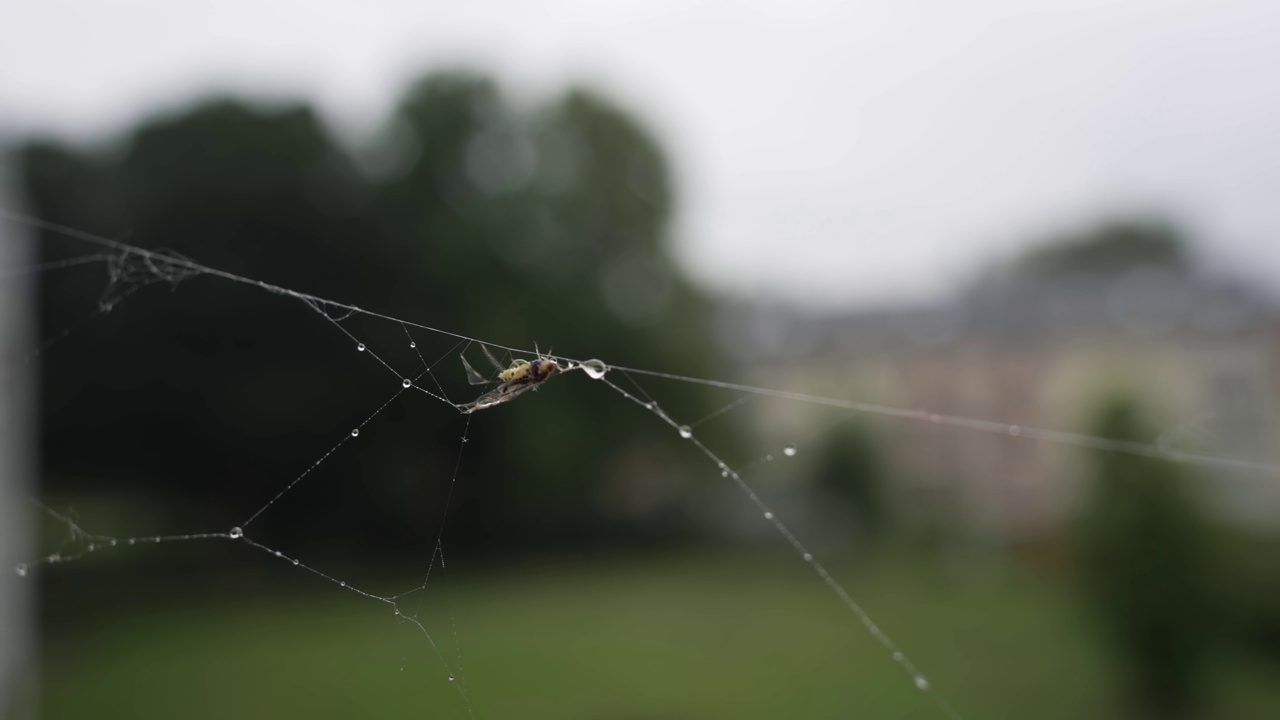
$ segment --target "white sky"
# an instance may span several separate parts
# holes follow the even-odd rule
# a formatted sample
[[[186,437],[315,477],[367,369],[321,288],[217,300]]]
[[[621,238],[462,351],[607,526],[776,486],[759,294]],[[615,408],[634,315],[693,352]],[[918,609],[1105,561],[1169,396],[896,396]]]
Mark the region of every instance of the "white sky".
[[[810,302],[885,302],[943,294],[984,262],[1007,254],[1040,232],[1084,223],[1113,211],[1167,209],[1190,226],[1217,261],[1280,285],[1280,5],[1273,2],[918,0],[854,3],[816,1],[722,3],[662,0],[431,3],[420,0],[371,0],[346,4],[325,0],[0,0],[0,135],[40,130],[80,137],[101,137],[156,109],[176,107],[194,96],[229,90],[310,98],[342,129],[366,130],[381,117],[408,79],[431,67],[462,62],[494,73],[511,88],[536,97],[580,80],[607,92],[648,121],[668,148],[677,172],[682,203],[676,240],[694,274],[721,288]]]

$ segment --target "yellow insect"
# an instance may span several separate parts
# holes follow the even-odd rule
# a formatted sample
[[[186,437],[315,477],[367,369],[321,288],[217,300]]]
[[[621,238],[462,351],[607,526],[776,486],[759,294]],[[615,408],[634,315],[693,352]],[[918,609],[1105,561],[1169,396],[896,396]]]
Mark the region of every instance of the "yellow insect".
[[[534,389],[562,369],[552,357],[539,354],[534,360],[515,359],[505,370],[485,346],[481,345],[483,352],[498,371],[496,380],[489,380],[471,366],[464,355],[460,356],[470,384],[475,385],[498,383],[498,387],[488,391],[472,402],[459,405],[459,410],[466,414],[498,405],[511,400],[530,389]]]
[[[497,375],[500,382],[510,382],[528,376],[531,365],[528,361],[522,360],[515,360],[511,366]]]

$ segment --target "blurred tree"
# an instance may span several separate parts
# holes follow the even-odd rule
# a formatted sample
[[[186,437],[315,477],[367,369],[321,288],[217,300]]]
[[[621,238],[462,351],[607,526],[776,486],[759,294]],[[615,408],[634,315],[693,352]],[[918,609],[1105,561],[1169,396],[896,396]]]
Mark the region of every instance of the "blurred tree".
[[[1260,534],[1251,531],[1232,533],[1230,538],[1231,576],[1223,585],[1223,599],[1226,606],[1225,617],[1233,635],[1233,640],[1245,649],[1270,657],[1273,661],[1280,660],[1280,539],[1273,534]]]
[[[263,502],[299,471],[297,456],[315,447],[315,436],[366,410],[375,379],[349,372],[322,320],[298,322],[300,306],[294,300],[261,301],[250,288],[188,280],[180,293],[141,293],[43,355],[44,465],[55,482],[49,492],[132,491],[171,509],[188,505],[182,516],[218,527]],[[222,98],[202,103],[185,112],[146,121],[126,137],[103,148],[67,149],[46,141],[31,142],[18,152],[33,213],[79,229],[127,228],[131,244],[177,251],[211,266],[324,296],[386,302],[398,262],[357,213],[370,194],[366,183],[310,110],[302,106],[258,107]],[[124,299],[152,279],[144,272],[127,273],[119,284],[102,276],[100,265],[82,271],[42,277],[42,324],[48,337],[80,321],[103,299]],[[47,260],[69,251],[65,240],[47,232],[41,248]],[[145,452],[132,450],[145,438]]]
[[[1052,237],[1020,259],[1015,266],[1015,274],[1034,278],[1076,272],[1103,272],[1121,270],[1138,265],[1153,265],[1176,269],[1187,269],[1191,263],[1185,237],[1175,225],[1166,220],[1121,218],[1105,221],[1079,232]]]
[[[854,533],[863,544],[876,541],[886,529],[888,508],[884,496],[884,471],[881,458],[868,431],[860,428],[846,428],[831,434],[820,450],[820,459],[815,473],[816,485],[821,497],[846,508],[854,517]]]
[[[1083,580],[1103,627],[1119,655],[1127,691],[1146,717],[1183,717],[1196,709],[1204,686],[1207,648],[1211,637],[1209,535],[1176,465],[1159,459],[1122,453],[1099,454],[1090,499],[1083,517],[1080,540]],[[1092,434],[1109,439],[1143,442],[1150,437],[1135,402],[1118,397],[1106,404]]]
[[[497,342],[699,375],[715,366],[708,300],[685,280],[666,251],[674,194],[664,153],[637,120],[596,95],[577,90],[530,114],[518,113],[491,80],[475,73],[443,71],[410,85],[375,143],[357,155],[338,145],[307,106],[261,106],[223,99],[150,120],[108,147],[72,148],[37,139],[18,150],[32,213],[80,229],[128,228],[133,245],[171,248],[212,267]],[[189,279],[177,293],[128,301],[96,324],[101,334],[78,333],[44,358],[44,460],[55,492],[126,486],[170,509],[191,500],[183,527],[202,516],[215,528],[259,506],[331,446],[334,432],[375,409],[387,393],[387,374],[351,350],[353,343],[292,299],[265,297],[254,288]],[[453,531],[503,545],[671,532],[684,526],[680,486],[702,459],[692,452],[672,457],[667,427],[605,387],[573,378],[471,421],[474,443],[462,455],[462,476],[484,479],[456,486]],[[420,414],[396,402],[379,417],[403,420],[360,439],[361,451],[328,457],[324,472],[357,479],[369,504],[351,503],[352,482],[312,483],[272,517],[268,531],[295,538],[301,531],[347,550],[411,548],[410,538],[433,543],[455,463],[463,420],[446,408]],[[42,289],[43,324],[49,336],[90,312],[103,293],[100,265],[59,276]],[[618,503],[608,479],[626,474],[632,482],[675,477],[662,502]],[[704,414],[710,402],[705,388],[684,388],[663,405],[679,418]],[[389,337],[374,345],[383,324],[359,327],[374,350],[404,349],[404,330],[390,323]],[[454,351],[436,374],[447,383],[463,376]],[[50,261],[67,247],[49,234],[42,246]],[[146,438],[146,452],[121,452]],[[472,362],[487,365],[475,347]]]
[[[972,289],[979,291],[999,290],[1006,286],[1034,285],[1078,275],[1097,275],[1113,277],[1139,267],[1154,267],[1181,274],[1189,273],[1194,267],[1191,245],[1182,230],[1172,222],[1162,218],[1120,217],[1104,220],[1078,230],[1049,235],[1029,250],[1007,262],[995,264],[984,269],[977,275]]]
[[[518,114],[490,81],[472,74],[455,72],[429,76],[409,89],[383,137],[412,151],[417,159],[407,170],[381,183],[375,203],[387,234],[421,255],[432,276],[414,300],[438,316],[440,303],[449,305],[453,327],[512,345],[542,347],[578,357],[594,356],[628,364],[674,367],[693,375],[709,370],[716,354],[709,335],[710,302],[687,283],[665,251],[673,198],[666,161],[656,142],[626,113],[594,95],[578,90],[526,117]],[[651,469],[646,481],[689,476],[689,471],[664,468],[655,449],[666,443],[664,428],[605,388],[565,382],[562,387],[479,419],[490,439],[485,452],[463,458],[469,472],[488,480],[461,489],[459,530],[506,543],[546,533],[566,541],[640,532],[666,532],[683,524],[679,491],[667,492],[667,501],[638,509],[618,506],[607,476],[617,476],[620,455]],[[679,417],[703,412],[709,400],[706,390],[684,390],[666,409]]]

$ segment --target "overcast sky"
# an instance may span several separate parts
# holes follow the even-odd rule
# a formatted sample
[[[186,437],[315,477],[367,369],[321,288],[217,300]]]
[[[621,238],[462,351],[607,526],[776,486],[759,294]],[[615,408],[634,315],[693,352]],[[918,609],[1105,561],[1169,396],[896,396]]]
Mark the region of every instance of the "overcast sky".
[[[411,77],[428,68],[464,63],[489,71],[525,97],[544,96],[575,82],[591,83],[635,111],[652,126],[671,153],[682,195],[677,245],[694,274],[718,287],[811,302],[894,302],[943,294],[988,260],[1006,255],[1039,234],[1118,212],[1166,210],[1193,230],[1216,261],[1280,284],[1280,5],[1274,2],[912,0],[854,3],[817,1],[712,3],[687,0],[471,2],[282,0],[0,0],[0,135],[39,131],[100,138],[149,112],[220,90],[313,99],[344,133],[368,131]]]

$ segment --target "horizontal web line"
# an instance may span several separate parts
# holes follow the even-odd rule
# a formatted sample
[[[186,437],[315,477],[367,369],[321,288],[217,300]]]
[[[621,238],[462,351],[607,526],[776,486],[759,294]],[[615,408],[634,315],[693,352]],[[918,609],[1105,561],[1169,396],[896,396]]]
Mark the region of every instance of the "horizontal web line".
[[[774,389],[622,366],[607,366],[611,369],[647,376],[883,416],[927,422],[977,431],[1045,441],[1084,448],[1156,458],[1184,464],[1246,471],[1280,477],[1280,465],[1169,449],[1146,443],[1110,439],[1082,434],[932,412]],[[269,292],[362,314],[516,353],[533,354],[530,350],[495,343],[298,291],[210,267],[185,258],[159,253],[56,223],[0,208],[0,216],[19,223],[189,270],[260,288]],[[552,356],[573,363],[581,363],[577,359],[560,356]]]

